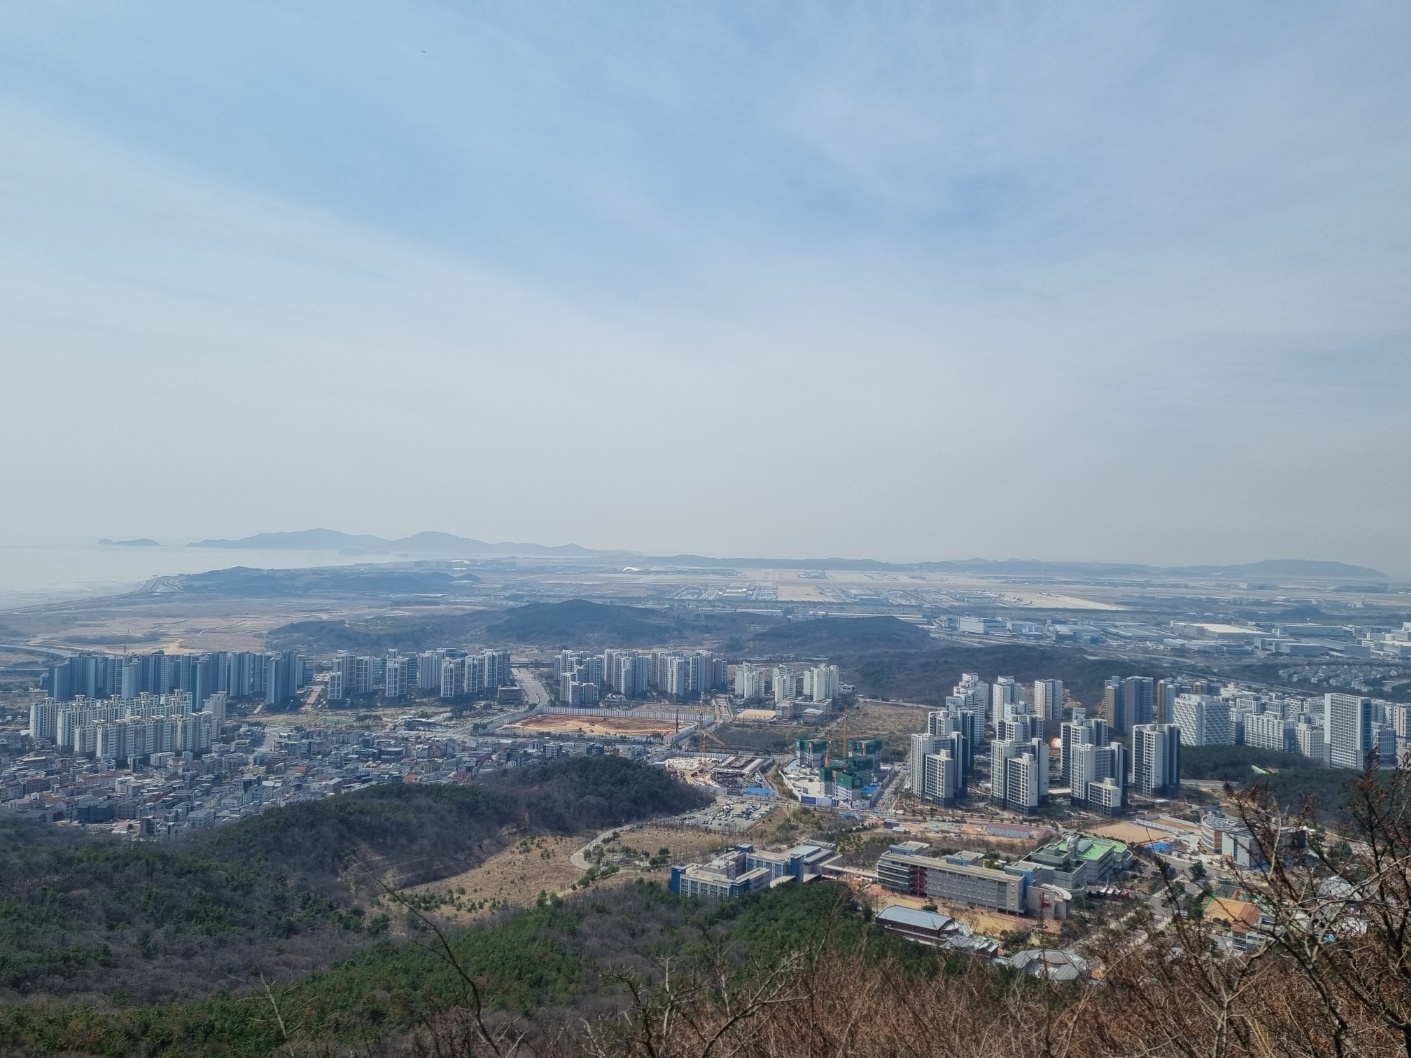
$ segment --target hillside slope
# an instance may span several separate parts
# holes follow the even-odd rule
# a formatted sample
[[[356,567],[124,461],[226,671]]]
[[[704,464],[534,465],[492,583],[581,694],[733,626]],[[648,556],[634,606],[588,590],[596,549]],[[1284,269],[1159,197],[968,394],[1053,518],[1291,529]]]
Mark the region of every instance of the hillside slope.
[[[485,634],[493,641],[564,647],[586,647],[601,644],[628,647],[648,646],[666,641],[672,636],[660,612],[641,608],[597,603],[581,599],[576,599],[552,604],[529,604],[510,610],[503,620],[486,627]]]
[[[856,618],[818,618],[785,623],[758,633],[750,641],[751,649],[760,652],[789,652],[803,655],[835,657],[842,654],[880,650],[920,650],[932,645],[934,641],[924,629],[891,616]]]
[[[272,650],[295,649],[314,654],[324,654],[345,650],[368,654],[384,653],[393,649],[412,652],[425,649],[427,644],[449,645],[464,644],[481,635],[486,624],[499,616],[499,611],[489,610],[423,614],[409,617],[380,616],[352,622],[343,619],[298,621],[272,628],[266,635],[266,646]]]
[[[929,952],[902,950],[904,944],[867,925],[845,888],[830,883],[779,889],[707,908],[682,902],[655,885],[639,883],[625,890],[598,893],[565,902],[549,901],[458,934],[452,942],[458,958],[481,984],[492,1019],[525,1018],[538,1014],[589,1015],[604,1009],[604,998],[622,994],[621,975],[651,973],[661,955],[679,961],[700,958],[703,937],[731,946],[737,955],[767,962],[793,946],[828,939],[848,952],[866,946],[895,953],[933,969],[940,960]],[[221,993],[179,1005],[98,1010],[75,1004],[41,1007],[0,1006],[0,1040],[31,1053],[57,1051],[86,1054],[221,1058],[289,1053],[345,1053],[312,1046],[296,1050],[282,1034],[261,990],[239,995]],[[277,992],[281,1007],[299,1015],[293,1037],[302,1042],[342,1042],[358,1053],[386,1053],[375,1044],[390,1042],[464,996],[457,976],[431,944],[383,943]],[[479,1046],[434,1053],[481,1054]]]
[[[667,773],[615,757],[574,757],[535,767],[471,787],[392,784],[274,810],[171,846],[91,839],[50,828],[7,824],[0,831],[0,994],[57,996],[121,990],[131,999],[148,1001],[198,995],[232,978],[244,980],[253,965],[279,975],[307,973],[365,946],[388,927],[368,902],[382,891],[379,879],[401,887],[462,872],[527,833],[587,831],[699,807],[706,795],[673,781]]]
[[[1035,645],[970,646],[947,644],[912,652],[888,651],[854,654],[843,659],[844,679],[856,684],[858,694],[940,705],[964,671],[979,672],[987,680],[999,675],[1008,675],[1023,683],[1046,678],[1062,679],[1067,692],[1091,707],[1102,700],[1103,681],[1110,676],[1143,675],[1160,677],[1164,672],[1152,662],[1144,662],[1139,672],[1132,672],[1126,663],[1116,660],[1088,658],[1078,651]]]

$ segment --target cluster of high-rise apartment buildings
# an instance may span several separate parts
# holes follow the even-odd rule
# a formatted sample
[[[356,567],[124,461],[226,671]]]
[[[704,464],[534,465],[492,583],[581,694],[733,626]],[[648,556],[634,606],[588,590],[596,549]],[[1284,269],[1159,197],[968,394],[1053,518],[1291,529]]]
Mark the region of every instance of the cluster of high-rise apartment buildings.
[[[29,737],[50,742],[59,752],[111,762],[115,766],[127,766],[163,753],[188,753],[197,757],[209,750],[220,732],[225,716],[226,694],[215,691],[198,708],[188,691],[159,695],[143,693],[135,697],[89,698],[82,696],[60,702],[52,697],[30,705]]]
[[[627,698],[643,697],[654,693],[677,699],[684,699],[720,689],[727,684],[728,668],[724,659],[715,653],[703,650],[691,653],[665,652],[642,652],[608,649],[599,654],[565,649],[557,656],[558,699],[561,706],[593,705],[608,693]]]
[[[48,694],[56,701],[116,698],[134,700],[143,695],[166,696],[178,691],[188,694],[198,712],[209,696],[220,693],[231,699],[260,698],[273,705],[294,697],[309,683],[309,666],[305,657],[294,652],[245,652],[169,653],[157,651],[145,654],[84,654],[64,659],[50,667],[46,679]]]
[[[1037,681],[1031,698],[1026,698],[1022,686],[1010,677],[1000,677],[991,685],[974,673],[966,673],[945,699],[945,708],[928,713],[926,732],[912,735],[911,762],[911,784],[914,794],[937,803],[951,803],[967,796],[978,748],[986,740],[987,728],[992,728],[995,736],[990,742],[991,799],[1029,812],[1049,798],[1049,748],[1044,736],[1044,720],[1062,715],[1063,692],[1061,681]]]
[[[947,698],[945,709],[929,712],[926,731],[912,736],[910,775],[912,792],[923,799],[945,804],[967,796],[977,746],[989,733],[990,800],[1018,812],[1033,812],[1048,799],[1051,779],[1067,790],[1072,805],[1115,815],[1127,806],[1129,790],[1151,798],[1174,796],[1180,789],[1182,747],[1246,744],[1253,747],[1300,753],[1328,766],[1353,769],[1398,763],[1411,747],[1411,706],[1333,692],[1315,700],[1271,695],[1195,679],[1111,678],[1105,682],[1103,703],[1093,716],[1075,702],[1065,711],[1061,681],[1037,680],[1029,696],[1012,678],[1000,677],[992,684],[966,673]],[[1059,721],[1059,737],[1050,744],[1044,723]],[[1049,759],[1057,752],[1056,769]]]
[[[1352,769],[1397,764],[1411,747],[1411,705],[1376,701],[1366,696],[1332,692],[1316,698],[1268,694],[1202,680],[1155,680],[1143,677],[1107,680],[1102,713],[1116,732],[1158,722],[1179,728],[1181,744],[1190,747],[1237,745],[1301,754],[1327,766]]]
[[[1111,736],[1113,725],[1106,717],[1088,718],[1080,705],[1063,722],[1065,697],[1061,680],[1035,680],[1030,694],[1013,678],[1000,676],[991,684],[968,672],[946,697],[945,708],[928,713],[926,732],[913,734],[910,758],[912,793],[926,800],[946,804],[966,797],[978,746],[992,730],[989,748],[990,800],[1018,812],[1035,812],[1049,797],[1051,776],[1050,747],[1044,724],[1060,722],[1059,774],[1074,804],[1115,815],[1126,806],[1128,782],[1149,796],[1167,796],[1179,788],[1181,731],[1173,724],[1149,722],[1132,724],[1130,748]],[[1122,713],[1123,701],[1143,702],[1144,685],[1138,682],[1129,691],[1121,681],[1109,681],[1107,706],[1117,705],[1118,715],[1151,718],[1140,706],[1131,714]]]
[[[379,695],[388,699],[401,699],[418,692],[448,700],[478,697],[513,683],[511,656],[508,651],[487,651],[477,654],[450,648],[440,648],[408,655],[394,650],[383,656],[358,655],[342,650],[334,656],[327,680],[327,697],[330,702],[341,702],[357,696]]]
[[[985,722],[989,712],[991,689],[975,674],[966,674],[946,699],[945,708],[928,713],[926,732],[912,735],[911,765],[912,769],[912,789],[918,796],[941,803],[949,803],[965,797],[973,774],[976,748],[985,741]]]
[[[1072,804],[1108,814],[1118,814],[1126,807],[1128,786],[1147,797],[1168,797],[1178,793],[1180,783],[1182,734],[1179,725],[1155,722],[1132,724],[1127,744],[1116,738],[1107,718],[1101,716],[1088,718],[1083,708],[1074,708],[1071,719],[1062,725],[1059,743],[1062,782],[1069,790]]]
[[[135,699],[144,694],[162,696],[181,691],[189,695],[197,711],[210,696],[219,692],[231,700],[253,698],[275,705],[292,699],[313,683],[313,667],[305,656],[292,651],[250,652],[167,653],[159,651],[148,654],[109,655],[95,654],[70,657],[50,667],[47,679],[48,692],[57,701],[116,698]],[[365,656],[341,650],[333,657],[327,682],[327,699],[338,703],[357,696],[379,695],[389,699],[402,699],[418,691],[445,699],[475,698],[512,682],[510,653],[492,650],[476,654],[447,647],[406,655],[394,650],[383,656]]]
[[[1396,766],[1411,748],[1411,705],[1376,701],[1367,696],[1329,692],[1320,698],[1307,699],[1253,695],[1219,696],[1208,694],[1189,694],[1176,697],[1171,719],[1182,728],[1183,738],[1189,745],[1224,745],[1243,744],[1257,748],[1298,753],[1329,767],[1359,769],[1369,766]]]
[[[733,694],[747,703],[772,699],[777,708],[793,701],[825,702],[836,698],[841,690],[839,666],[827,663],[807,666],[787,665],[764,666],[743,661],[735,666]]]

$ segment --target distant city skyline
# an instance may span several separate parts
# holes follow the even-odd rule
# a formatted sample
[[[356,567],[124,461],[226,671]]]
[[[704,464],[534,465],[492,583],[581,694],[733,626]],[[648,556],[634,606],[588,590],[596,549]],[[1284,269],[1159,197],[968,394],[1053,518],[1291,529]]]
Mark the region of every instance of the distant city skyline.
[[[1411,164],[1411,9],[1399,5],[1234,7],[1109,3],[1083,7],[893,5],[666,9],[416,3],[277,6],[258,3],[15,7],[0,26],[0,392],[0,545],[150,537],[166,543],[324,524],[396,538],[433,526],[476,537],[667,554],[867,557],[899,562],[973,557],[1221,565],[1284,557],[1344,561],[1411,578],[1404,528],[1411,520],[1411,208],[1404,191]]]

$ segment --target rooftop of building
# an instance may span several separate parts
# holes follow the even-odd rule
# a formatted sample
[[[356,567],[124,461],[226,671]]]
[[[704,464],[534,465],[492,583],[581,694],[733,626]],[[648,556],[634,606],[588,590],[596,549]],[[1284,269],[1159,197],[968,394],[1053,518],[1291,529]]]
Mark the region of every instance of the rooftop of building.
[[[1247,833],[1248,829],[1242,821],[1227,816],[1217,810],[1213,810],[1204,814],[1201,820],[1202,827],[1215,831],[1222,831],[1234,833]]]
[[[875,921],[881,924],[892,924],[941,933],[955,921],[947,915],[921,910],[894,903],[877,914]]]
[[[978,878],[986,878],[1009,883],[1014,881],[1017,876],[1004,869],[996,869],[984,866],[981,853],[955,853],[942,856],[928,855],[899,846],[893,846],[879,858],[879,864],[890,856],[905,856],[920,861],[920,865],[932,869],[938,869],[966,874]]]
[[[1079,838],[1077,844],[1077,854],[1085,860],[1097,860],[1110,853],[1120,855],[1128,850],[1125,843],[1110,838]]]
[[[1078,835],[1063,838],[1043,846],[1031,853],[1029,858],[1039,862],[1058,861],[1076,858],[1091,862],[1100,860],[1110,854],[1119,857],[1129,849],[1125,843],[1112,838],[1083,836]]]
[[[1214,896],[1206,904],[1203,914],[1206,919],[1230,926],[1243,926],[1251,928],[1258,926],[1261,918],[1261,912],[1257,905],[1238,899]]]
[[[1074,954],[1056,949],[1029,949],[1017,953],[1009,959],[1011,967],[1017,970],[1057,981],[1074,981],[1088,973],[1087,961]]]
[[[889,846],[889,851],[912,855],[919,855],[925,852],[931,848],[930,843],[914,840],[903,842]]]

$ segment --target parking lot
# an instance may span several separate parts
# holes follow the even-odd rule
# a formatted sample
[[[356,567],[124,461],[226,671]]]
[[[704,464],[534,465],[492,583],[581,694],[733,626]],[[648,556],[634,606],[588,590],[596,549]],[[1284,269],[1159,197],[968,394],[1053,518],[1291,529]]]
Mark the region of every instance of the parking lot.
[[[676,818],[680,824],[716,832],[736,834],[744,833],[766,818],[775,806],[771,803],[747,799],[720,799],[709,807]]]

